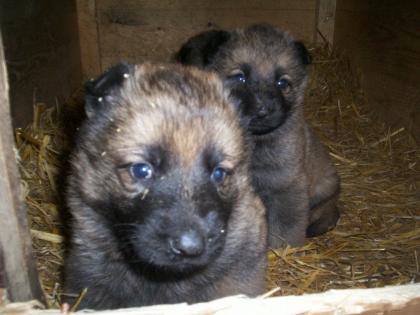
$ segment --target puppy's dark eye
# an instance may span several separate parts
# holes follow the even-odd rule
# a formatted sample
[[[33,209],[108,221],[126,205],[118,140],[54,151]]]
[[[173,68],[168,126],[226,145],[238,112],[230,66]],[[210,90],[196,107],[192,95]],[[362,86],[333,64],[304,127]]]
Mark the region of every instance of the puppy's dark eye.
[[[149,164],[145,163],[136,163],[138,164],[133,164],[131,167],[131,172],[133,176],[134,177],[140,179],[147,179],[151,178],[153,174],[153,170],[151,166]]]
[[[212,174],[211,173],[211,178],[215,183],[220,184],[223,182],[226,176],[226,170],[220,167],[216,167],[215,169],[214,167]]]
[[[246,77],[244,73],[242,72],[238,72],[233,74],[228,77],[230,80],[235,81],[241,83],[246,83]]]
[[[284,90],[290,87],[290,84],[288,80],[283,78],[284,79],[280,79],[276,81],[276,85],[281,89]]]

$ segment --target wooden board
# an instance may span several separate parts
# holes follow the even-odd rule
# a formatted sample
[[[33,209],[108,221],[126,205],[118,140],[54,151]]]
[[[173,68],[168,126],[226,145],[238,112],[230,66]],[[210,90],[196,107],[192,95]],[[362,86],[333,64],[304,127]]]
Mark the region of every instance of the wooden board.
[[[96,0],[76,0],[77,7],[77,11],[80,43],[84,44],[80,46],[81,63],[83,71],[83,81],[87,80],[91,77],[96,76],[101,73],[102,66],[101,65],[101,60],[99,47],[98,26],[96,16],[97,9],[96,9]]]
[[[337,0],[335,35],[334,41],[335,47],[346,52],[356,69],[360,73],[362,87],[369,103],[379,115],[383,118],[394,128],[402,126],[410,130],[420,144],[420,82],[419,78],[420,68],[420,2],[413,0],[399,1],[395,0],[379,1],[351,0]]]
[[[187,38],[199,32],[216,28],[229,29],[246,26],[255,23],[266,22],[290,31],[295,37],[310,42],[314,39],[314,33],[316,0],[271,0],[267,1],[257,0],[248,1],[244,0],[216,0],[212,1],[198,0],[163,0],[159,1],[149,0],[78,0],[78,7],[95,6],[95,11],[89,15],[91,19],[87,20],[79,15],[79,28],[81,33],[90,28],[90,33],[94,33],[92,24],[97,23],[97,48],[93,47],[92,38],[88,40],[81,34],[80,38],[82,50],[87,50],[90,56],[99,56],[101,71],[120,61],[141,62],[146,60],[161,61],[168,61],[174,53]],[[83,71],[85,77],[97,75],[94,69],[84,66]]]
[[[0,276],[5,276],[5,280],[9,299],[13,301],[23,301],[35,298],[42,299],[42,295],[32,254],[31,238],[29,232],[26,209],[22,200],[18,173],[15,156],[9,105],[7,73],[3,51],[3,46],[0,36],[0,154],[0,251],[2,260]]]
[[[334,35],[335,18],[336,6],[336,0],[318,0],[318,4],[316,14],[316,28],[315,41],[322,44],[327,42],[331,46],[333,45]]]
[[[345,315],[416,315],[420,314],[420,284],[406,285],[372,289],[359,289],[331,290],[324,293],[311,294],[300,296],[287,296],[267,298],[262,297],[252,299],[242,296],[229,297],[209,302],[190,305],[184,304],[150,306],[148,307],[122,309],[111,311],[86,312],[82,311],[73,314],[118,315],[239,315],[272,315],[276,314],[287,315],[334,315],[338,314]],[[34,310],[34,303],[21,303],[7,305],[1,314],[6,315],[57,315],[64,314],[57,310]]]

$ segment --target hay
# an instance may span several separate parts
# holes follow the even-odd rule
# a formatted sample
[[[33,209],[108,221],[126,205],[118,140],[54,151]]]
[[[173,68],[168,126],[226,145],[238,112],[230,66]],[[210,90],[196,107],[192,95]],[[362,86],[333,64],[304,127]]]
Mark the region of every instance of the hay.
[[[331,156],[336,165],[342,180],[342,191],[339,203],[342,216],[336,229],[323,236],[308,240],[304,247],[269,250],[268,286],[270,288],[281,287],[276,294],[283,295],[319,292],[334,288],[366,288],[419,282],[420,238],[420,149],[404,128],[391,130],[370,111],[345,58],[330,53],[326,48],[313,48],[314,61],[305,104],[307,117],[331,152]],[[62,281],[61,276],[63,258],[63,207],[60,203],[58,181],[62,177],[60,153],[67,148],[68,142],[60,118],[59,107],[48,108],[38,103],[35,107],[34,122],[24,130],[16,130],[16,142],[20,157],[20,167],[26,202],[29,209],[34,246],[43,287],[46,293],[50,306],[58,307]]]
[[[390,130],[370,111],[345,58],[329,53],[327,49],[317,48],[313,53],[315,58],[305,104],[307,118],[329,149],[342,180],[342,191],[340,196],[339,207],[342,213],[338,226],[332,231],[323,236],[308,240],[303,248],[289,248],[270,251],[268,279],[270,288],[278,286],[282,289],[278,294],[297,294],[319,292],[334,288],[367,288],[416,282],[420,280],[419,260],[420,248],[420,151],[414,140],[404,129]]]
[[[33,245],[42,286],[46,296],[49,306],[58,306],[59,296],[62,281],[61,277],[64,251],[63,245],[64,235],[64,208],[60,200],[59,187],[63,172],[62,167],[62,154],[68,147],[68,137],[65,135],[59,107],[47,107],[41,103],[36,103],[34,107],[34,118],[32,123],[24,129],[16,129],[15,134],[16,144],[19,155],[18,164],[21,175],[21,184],[29,215]]]

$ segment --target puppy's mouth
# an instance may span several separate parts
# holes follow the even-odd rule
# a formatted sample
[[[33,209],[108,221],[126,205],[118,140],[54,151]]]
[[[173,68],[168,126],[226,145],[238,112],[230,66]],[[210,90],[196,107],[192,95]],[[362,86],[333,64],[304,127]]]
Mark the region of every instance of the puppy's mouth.
[[[251,119],[248,125],[248,130],[254,135],[259,136],[266,135],[275,131],[276,130],[284,123],[285,119],[284,115],[273,115],[272,117],[259,119],[260,118]]]
[[[226,240],[228,232],[227,227],[220,219],[215,211],[210,211],[202,221],[198,220],[187,224],[182,219],[178,221],[174,218],[169,218],[170,220],[165,220],[156,216],[151,220],[141,223],[115,224],[116,239],[118,244],[128,263],[133,266],[135,270],[140,270],[142,265],[157,271],[181,273],[186,274],[195,272],[207,267],[222,253]]]
[[[131,243],[132,253],[136,260],[152,267],[153,269],[184,274],[189,274],[207,267],[219,256],[223,248],[225,240],[223,236],[219,236],[207,237],[207,239],[203,240],[203,244],[194,244],[192,240],[187,238],[184,242],[166,237],[162,237],[154,236],[147,241],[137,242]]]
[[[207,255],[202,255],[204,256],[194,258],[176,257],[172,255],[167,255],[166,257],[162,257],[161,261],[156,262],[155,266],[161,269],[174,271],[182,273],[189,273],[205,268],[213,259]]]
[[[254,135],[259,136],[266,135],[273,132],[274,131],[280,127],[280,125],[276,126],[266,126],[262,127],[258,125],[259,126],[254,126],[250,125],[248,129]]]

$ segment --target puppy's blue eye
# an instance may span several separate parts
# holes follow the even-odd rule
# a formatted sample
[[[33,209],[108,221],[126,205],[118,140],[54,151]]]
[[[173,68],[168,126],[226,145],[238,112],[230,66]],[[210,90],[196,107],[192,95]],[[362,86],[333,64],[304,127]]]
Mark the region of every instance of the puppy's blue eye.
[[[219,184],[223,182],[226,176],[226,170],[220,167],[215,167],[211,175],[211,178],[215,183]]]
[[[284,79],[281,79],[277,81],[276,84],[280,89],[285,89],[289,87],[289,85],[290,85],[288,80]]]
[[[229,78],[240,83],[246,83],[246,78],[244,73],[236,73],[238,74],[231,75]]]
[[[152,177],[153,171],[152,167],[148,164],[144,163],[136,163],[138,164],[133,164],[131,167],[131,171],[133,176],[139,179],[148,179]]]

